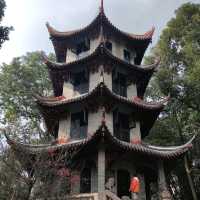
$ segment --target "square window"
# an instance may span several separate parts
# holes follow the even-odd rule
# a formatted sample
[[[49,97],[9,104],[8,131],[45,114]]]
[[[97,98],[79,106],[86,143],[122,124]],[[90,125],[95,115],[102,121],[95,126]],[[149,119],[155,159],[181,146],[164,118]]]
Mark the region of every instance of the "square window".
[[[130,62],[131,59],[131,55],[129,51],[125,49],[124,50],[124,59],[128,62]]]
[[[83,111],[79,112],[71,114],[71,128],[70,135],[72,139],[81,139],[86,138],[87,133],[88,119],[88,112],[86,111]]]
[[[112,43],[108,41],[106,41],[105,46],[108,50],[112,52]]]
[[[82,53],[83,52],[89,51],[90,49],[90,40],[87,38],[85,38],[85,39],[77,44],[76,49],[76,54],[78,55]]]

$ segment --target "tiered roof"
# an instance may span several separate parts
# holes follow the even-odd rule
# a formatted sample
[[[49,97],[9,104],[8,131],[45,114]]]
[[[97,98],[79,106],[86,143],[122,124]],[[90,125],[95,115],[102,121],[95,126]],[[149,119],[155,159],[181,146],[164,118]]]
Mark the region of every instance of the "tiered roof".
[[[154,160],[160,159],[167,162],[174,161],[183,156],[192,146],[192,142],[195,137],[194,137],[185,144],[180,146],[168,147],[161,147],[149,145],[145,143],[137,144],[130,143],[122,141],[113,136],[113,135],[107,128],[106,124],[102,123],[97,131],[90,137],[86,139],[75,141],[69,141],[64,144],[60,144],[34,145],[29,145],[20,143],[15,141],[11,139],[7,136],[7,141],[11,147],[18,156],[18,159],[27,167],[34,165],[34,162],[39,161],[38,158],[42,155],[46,155],[45,158],[51,159],[52,153],[57,154],[62,153],[69,154],[73,154],[72,152],[76,151],[72,159],[77,159],[84,154],[90,155],[95,153],[98,149],[98,144],[103,143],[107,152],[121,152],[128,153],[136,158],[137,157]],[[24,154],[31,159],[23,160],[25,159],[19,155]]]
[[[49,132],[55,134],[53,127],[54,127],[57,120],[67,115],[65,114],[73,104],[81,105],[85,108],[90,109],[95,109],[99,106],[104,106],[109,112],[113,106],[117,104],[123,104],[127,106],[135,113],[135,117],[141,122],[141,127],[142,137],[145,137],[149,132],[158,116],[163,109],[165,103],[169,100],[167,98],[161,102],[157,103],[148,103],[137,97],[133,97],[132,99],[127,98],[116,94],[109,89],[104,82],[100,82],[93,90],[86,94],[81,95],[70,99],[66,99],[64,98],[61,100],[57,98],[36,96],[37,100],[40,110],[44,117]]]
[[[140,64],[144,55],[145,51],[147,48],[152,39],[153,34],[155,29],[154,27],[149,31],[148,31],[142,35],[133,34],[125,32],[120,30],[110,22],[110,21],[106,16],[104,10],[105,9],[101,7],[99,13],[95,19],[87,26],[81,29],[71,31],[61,32],[56,30],[51,26],[47,22],[47,28],[49,32],[51,40],[52,40],[57,57],[58,61],[61,62],[65,60],[65,56],[66,54],[67,48],[69,48],[78,40],[84,37],[97,36],[100,34],[102,28],[104,36],[109,38],[111,36],[116,38],[121,41],[124,41],[128,46],[133,47],[134,47],[138,54],[135,63]]]
[[[145,90],[152,75],[159,63],[157,60],[153,65],[140,66],[145,51],[151,41],[154,32],[154,28],[143,35],[130,34],[122,31],[115,27],[108,19],[105,14],[102,1],[101,9],[97,17],[85,28],[73,31],[65,32],[59,32],[54,29],[48,24],[47,25],[56,53],[58,62],[53,62],[44,57],[44,60],[47,65],[53,85],[55,97],[43,97],[36,95],[37,102],[40,110],[44,118],[49,132],[56,137],[55,127],[58,126],[59,119],[65,118],[71,106],[75,104],[78,106],[89,109],[95,109],[102,106],[106,109],[104,110],[110,112],[115,105],[125,104],[135,115],[136,120],[140,122],[142,137],[145,137],[149,132],[158,116],[163,109],[165,104],[168,99],[158,103],[149,103],[142,100]],[[98,151],[99,143],[103,144],[107,152],[122,152],[127,153],[135,158],[138,157],[143,159],[156,161],[158,159],[168,162],[173,161],[181,157],[191,148],[194,137],[187,143],[181,146],[171,147],[159,147],[149,145],[141,142],[137,144],[125,142],[116,138],[113,133],[108,130],[105,119],[103,119],[97,131],[92,136],[82,140],[71,141],[67,141],[63,144],[56,143],[44,145],[30,145],[19,143],[7,137],[8,142],[16,154],[21,163],[23,163],[27,170],[31,170],[32,166],[37,162],[41,154],[45,154],[47,159],[51,159],[52,153],[61,153],[67,156],[72,154],[72,152],[77,152],[71,159],[77,159]],[[103,70],[102,73],[102,79],[93,90],[85,94],[68,99],[61,97],[63,86],[65,76],[70,73],[75,68],[80,66],[85,67],[91,66],[95,68],[100,66],[104,66],[104,70],[112,71],[113,67],[118,66],[124,67],[129,71],[128,79],[134,81],[137,85],[138,97],[127,98],[116,94],[107,87],[103,79]],[[74,42],[84,37],[95,36],[100,36],[100,42],[96,49],[90,55],[76,61],[65,63],[66,51],[73,46]],[[135,62],[137,64],[132,64],[120,59],[115,56],[105,48],[105,38],[110,38],[111,36],[123,41],[129,47],[135,48],[137,55]],[[29,159],[24,159],[23,155],[27,155]]]
[[[110,51],[105,48],[105,44],[104,41],[101,41],[95,50],[89,55],[80,59],[67,63],[62,63],[54,62],[50,61],[44,54],[43,57],[44,61],[48,68],[51,79],[53,83],[53,87],[55,96],[59,96],[62,95],[62,91],[64,80],[64,76],[72,71],[74,68],[79,67],[86,68],[92,70],[96,70],[93,68],[101,66],[103,64],[106,69],[106,70],[110,71],[117,66],[120,67],[120,66],[127,69],[129,73],[128,72],[129,76],[128,79],[137,83],[138,96],[143,97],[147,86],[150,79],[153,73],[154,73],[160,62],[160,59],[157,59],[154,64],[146,65],[140,65],[132,64],[113,55]]]

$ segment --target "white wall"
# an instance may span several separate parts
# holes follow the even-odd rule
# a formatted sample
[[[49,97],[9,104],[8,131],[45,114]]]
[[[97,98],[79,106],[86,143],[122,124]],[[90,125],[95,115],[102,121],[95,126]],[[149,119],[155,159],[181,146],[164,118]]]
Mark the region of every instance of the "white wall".
[[[95,72],[94,73],[90,71],[89,76],[89,91],[91,91],[96,87],[100,80],[100,72],[99,71]]]
[[[62,119],[59,121],[59,125],[58,138],[59,139],[63,138],[68,139],[70,138],[70,130],[71,118],[69,114],[68,117],[66,119]]]
[[[140,126],[140,122],[136,122],[136,127],[131,129],[130,132],[130,141],[132,142],[136,142],[141,141],[141,135]]]
[[[63,96],[67,99],[71,99],[74,95],[74,89],[73,85],[69,82],[64,82],[63,87]]]
[[[88,115],[88,132],[89,136],[93,135],[99,127],[101,125],[102,119],[102,112],[100,109],[96,112],[89,112]]]
[[[127,98],[131,99],[132,98],[135,96],[137,96],[137,89],[136,84],[133,84],[133,83],[127,87]]]

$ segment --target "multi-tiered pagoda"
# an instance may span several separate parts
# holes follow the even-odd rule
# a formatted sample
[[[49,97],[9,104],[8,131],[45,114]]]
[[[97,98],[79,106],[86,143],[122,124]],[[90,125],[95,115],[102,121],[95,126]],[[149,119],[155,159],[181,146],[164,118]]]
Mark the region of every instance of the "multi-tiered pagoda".
[[[48,132],[56,139],[52,144],[36,146],[18,143],[8,138],[9,143],[24,167],[29,172],[34,173],[34,167],[44,159],[49,162],[53,160],[58,174],[64,177],[71,176],[76,180],[70,182],[68,188],[66,187],[68,198],[103,199],[131,199],[150,200],[157,194],[161,200],[172,200],[166,181],[165,174],[170,172],[176,160],[184,156],[191,146],[191,141],[182,146],[170,147],[160,147],[147,144],[142,141],[149,133],[156,120],[163,109],[167,99],[163,102],[149,103],[143,100],[145,91],[151,77],[159,64],[159,59],[152,65],[141,65],[144,54],[152,39],[154,28],[142,35],[131,34],[120,30],[113,25],[106,16],[102,2],[99,13],[95,19],[86,27],[75,31],[61,32],[57,31],[48,24],[47,26],[55,51],[57,62],[53,62],[44,57],[52,83],[55,97],[45,97],[37,96],[37,103],[45,122]],[[62,185],[61,177],[54,175],[51,188],[45,195],[54,196]],[[140,190],[135,194],[129,191],[131,177],[138,177],[140,186]],[[46,184],[44,180],[39,180],[39,187]],[[44,167],[46,171],[50,173],[50,168]],[[41,157],[38,155],[46,155]],[[68,170],[70,168],[70,175]]]

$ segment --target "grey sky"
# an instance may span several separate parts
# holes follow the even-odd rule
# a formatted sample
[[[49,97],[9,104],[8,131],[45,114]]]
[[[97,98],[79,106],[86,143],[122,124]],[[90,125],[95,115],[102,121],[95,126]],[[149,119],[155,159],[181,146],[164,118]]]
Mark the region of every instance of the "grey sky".
[[[0,51],[0,63],[5,62],[9,62],[14,57],[20,56],[28,52],[39,50],[42,50],[46,52],[53,52],[53,50],[45,24],[47,21],[58,30],[62,31],[74,29],[86,26],[97,15],[100,3],[100,0],[6,0],[7,6],[5,17],[3,21],[4,24],[13,26],[15,30],[10,35],[10,41],[5,43]],[[142,34],[147,31],[153,26],[157,28],[153,40],[153,46],[157,41],[160,34],[169,19],[174,16],[174,11],[182,4],[188,2],[187,0],[104,0],[106,15],[117,27],[125,31]],[[200,0],[190,0],[189,2],[200,3]]]

